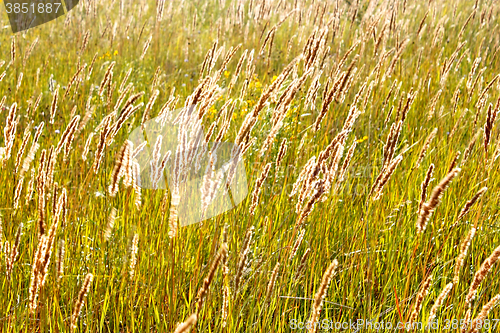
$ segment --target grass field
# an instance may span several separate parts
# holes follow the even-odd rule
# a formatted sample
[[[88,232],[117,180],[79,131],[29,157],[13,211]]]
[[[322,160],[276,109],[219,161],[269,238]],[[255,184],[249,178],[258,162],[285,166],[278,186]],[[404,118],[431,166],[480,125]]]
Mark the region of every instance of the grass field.
[[[500,5],[494,1],[316,1],[312,0],[164,1],[82,0],[75,9],[49,23],[13,35],[3,5],[0,18],[0,123],[3,129],[0,145],[0,332],[286,332],[313,331],[379,332],[403,323],[419,331],[496,332],[500,281],[495,277],[500,255],[499,223],[500,140],[496,117],[500,109]],[[208,134],[201,140],[234,143],[242,154],[249,194],[236,207],[201,222],[183,226],[177,203],[178,183],[168,183],[168,189],[147,189],[138,181],[144,174],[128,139],[135,128],[193,105],[193,115]],[[212,194],[229,188],[230,174],[218,176],[207,168],[200,199],[210,207]],[[167,169],[159,166],[165,150],[151,157],[159,176],[170,170],[179,177],[191,161],[179,150],[171,152]],[[345,325],[359,320],[383,323],[383,327]],[[158,142],[148,142],[152,150]]]

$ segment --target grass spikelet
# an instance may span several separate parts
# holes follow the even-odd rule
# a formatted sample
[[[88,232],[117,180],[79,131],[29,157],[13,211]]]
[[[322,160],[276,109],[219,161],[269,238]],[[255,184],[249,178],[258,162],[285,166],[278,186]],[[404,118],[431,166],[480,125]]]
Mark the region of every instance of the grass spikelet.
[[[277,279],[280,266],[279,261],[275,266],[271,274],[271,276],[267,287],[266,296],[266,303],[268,303],[273,292],[276,282]]]
[[[71,318],[70,331],[74,332],[76,328],[79,315],[84,304],[91,285],[93,279],[93,275],[90,273],[88,273],[85,278],[84,282],[79,292],[78,297],[75,301]]]
[[[432,323],[436,316],[438,310],[441,306],[446,298],[453,287],[453,283],[451,282],[444,287],[441,293],[440,293],[431,309],[430,314],[428,320],[428,324]]]
[[[104,233],[104,237],[105,241],[109,241],[109,239],[111,236],[111,235],[115,221],[117,212],[117,209],[114,207],[112,208],[107,220],[107,224]]]
[[[19,253],[19,249],[22,232],[23,227],[23,223],[20,223],[17,230],[14,243],[13,244],[10,250],[10,253],[7,258],[6,273],[9,278],[11,276],[15,261],[18,259]]]
[[[19,202],[21,195],[22,190],[24,181],[24,176],[21,176],[18,181],[17,185],[15,189],[14,198],[13,208],[16,209],[20,208],[19,207]]]
[[[458,151],[457,152],[454,157],[448,169],[447,173],[451,172],[456,166],[461,153],[462,152]]]
[[[311,327],[308,332],[311,333],[315,333],[317,328],[316,322],[318,322],[324,299],[325,298],[332,278],[338,265],[338,261],[335,259],[329,266],[324,273],[320,287],[315,296],[310,318],[309,322],[312,323]]]
[[[130,252],[130,257],[129,272],[130,280],[134,280],[133,279],[135,273],[135,270],[137,263],[138,243],[139,241],[139,235],[135,234],[132,241],[132,244]]]
[[[144,58],[150,46],[151,41],[153,36],[151,34],[150,36],[146,41],[144,44],[141,56],[140,55],[140,60],[141,62]]]
[[[418,209],[418,212],[420,212],[425,201],[427,196],[427,189],[432,177],[433,172],[434,168],[434,164],[431,164],[429,167],[424,180],[421,185],[421,197]]]
[[[409,323],[410,323],[409,327],[412,327],[412,325],[417,319],[419,315],[424,299],[427,295],[429,291],[431,285],[432,279],[432,275],[429,275],[424,281],[416,297],[412,312],[409,319]]]
[[[453,284],[457,285],[459,281],[459,277],[460,271],[464,263],[467,252],[471,244],[472,239],[475,235],[476,229],[475,227],[472,227],[463,241],[461,245],[461,250],[455,264],[454,271]]]
[[[283,159],[286,154],[287,150],[287,140],[288,139],[284,138],[281,143],[280,146],[277,157],[276,158],[276,167],[277,167],[281,164]]]
[[[50,124],[54,124],[56,112],[57,112],[58,95],[59,89],[59,85],[55,90],[53,96],[50,112],[50,120],[49,122]]]
[[[494,296],[488,303],[484,305],[481,311],[473,321],[472,320],[470,333],[474,333],[478,332],[483,324],[487,318],[490,311],[497,305],[500,300],[500,294]]]
[[[227,254],[227,246],[224,242],[219,250],[214,259],[211,266],[209,271],[206,277],[203,281],[203,284],[199,291],[197,295],[196,309],[196,313],[199,314],[204,303],[209,290],[210,285],[214,279],[215,273],[219,265],[222,260]]]
[[[59,282],[62,278],[64,274],[64,266],[65,248],[65,244],[64,240],[60,240],[57,255],[56,269],[57,275],[57,279]]]
[[[402,153],[396,157],[390,162],[388,163],[387,167],[382,170],[379,176],[376,180],[372,188],[371,193],[373,193],[372,200],[377,200],[381,197],[383,188],[388,181],[403,158]]]
[[[466,333],[469,326],[470,326],[471,322],[471,307],[469,306],[465,314],[463,324],[460,331],[462,333]]]
[[[252,225],[247,231],[242,247],[239,257],[236,271],[234,283],[234,286],[235,294],[239,289],[242,275],[247,263],[248,255],[248,253],[250,249],[251,240],[253,235],[254,228]]]
[[[94,132],[91,132],[86,140],[84,148],[82,154],[82,160],[85,161],[87,160],[87,156],[89,152],[91,141],[92,143],[92,139],[95,134]]]
[[[472,207],[477,201],[488,189],[487,187],[482,187],[473,197],[473,198],[466,203],[460,212],[458,217],[457,218],[457,222],[458,222],[469,212]]]
[[[147,120],[149,120],[149,114],[159,94],[159,90],[157,89],[155,89],[146,105],[143,115],[141,123],[141,126],[145,126],[144,125]]]
[[[490,141],[491,135],[491,133],[496,116],[497,113],[493,110],[492,105],[493,104],[489,104],[486,121],[484,127],[483,138],[484,136],[484,144],[485,154],[487,157],[488,151],[488,145]]]
[[[414,168],[418,168],[424,157],[432,141],[435,137],[437,133],[437,128],[434,128],[433,130],[428,136],[424,142],[424,143],[418,157],[416,162]]]
[[[472,282],[470,286],[469,291],[466,297],[466,304],[470,304],[475,297],[478,288],[482,281],[486,278],[492,267],[496,263],[500,257],[500,246],[498,246],[486,260],[482,264],[479,269],[475,274]]]
[[[192,326],[193,328],[197,321],[197,314],[195,313],[193,313],[186,321],[178,325],[174,333],[190,333]]]
[[[326,192],[329,185],[326,180],[321,179],[316,182],[312,188],[313,193],[305,205],[304,205],[295,225],[295,229],[299,228],[303,224],[307,218],[311,213],[315,205],[321,198]]]
[[[479,130],[475,135],[470,141],[465,151],[461,162],[460,167],[464,167],[463,166],[466,162],[470,156],[474,147],[475,144],[479,136],[480,132]]]
[[[102,97],[105,89],[108,86],[112,79],[113,73],[113,69],[115,65],[115,61],[113,61],[108,67],[106,71],[103,79],[100,85],[98,92],[98,96]]]
[[[305,233],[305,229],[301,229],[301,230],[295,242],[291,252],[290,255],[290,260],[292,260],[295,256],[301,244]]]
[[[128,139],[121,148],[115,160],[115,165],[111,177],[111,183],[108,188],[109,193],[113,198],[118,191],[118,185],[120,180],[125,174],[129,172],[128,169],[130,162],[132,151],[132,144]]]
[[[310,248],[307,248],[301,258],[300,263],[298,267],[295,275],[294,278],[295,281],[298,281],[298,279],[301,275],[302,273],[305,269],[307,263],[307,259],[311,250]]]
[[[268,163],[264,168],[258,179],[256,180],[255,187],[252,193],[252,201],[250,209],[250,215],[254,215],[259,199],[259,197],[261,190],[263,184],[268,176],[271,167],[271,163]]]
[[[438,205],[440,204],[442,195],[453,179],[457,176],[460,171],[460,168],[455,168],[445,176],[437,186],[433,190],[428,201],[423,204],[419,214],[416,226],[418,233],[423,233],[432,214]]]
[[[25,130],[23,137],[23,140],[20,148],[19,149],[16,159],[15,168],[15,172],[18,173],[21,160],[28,142],[29,138],[31,137],[31,133],[28,131],[30,130],[29,125]]]

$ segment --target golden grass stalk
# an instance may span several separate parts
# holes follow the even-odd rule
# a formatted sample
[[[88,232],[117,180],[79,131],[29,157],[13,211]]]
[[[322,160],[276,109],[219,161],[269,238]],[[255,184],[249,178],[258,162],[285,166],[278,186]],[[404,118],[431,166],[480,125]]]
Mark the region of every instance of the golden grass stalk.
[[[435,137],[437,133],[437,128],[434,128],[434,129],[428,136],[424,142],[424,143],[418,157],[416,162],[414,168],[418,168],[424,157],[432,141]]]
[[[259,199],[259,197],[261,190],[263,184],[267,178],[271,167],[271,163],[268,163],[264,168],[259,177],[256,181],[255,187],[252,193],[252,201],[250,209],[250,215],[254,215]]]
[[[6,270],[7,278],[11,276],[15,261],[17,260],[19,253],[19,249],[21,237],[22,233],[23,223],[20,223],[17,230],[14,243],[13,244],[10,250],[10,252],[7,256]]]
[[[474,147],[475,144],[479,136],[480,132],[480,130],[479,130],[470,141],[464,153],[460,166],[462,167],[466,162],[470,156]]]
[[[321,284],[315,296],[313,307],[311,313],[309,322],[311,326],[308,332],[311,333],[315,333],[318,325],[317,324],[323,304],[323,301],[326,296],[328,288],[330,284],[332,278],[338,265],[338,261],[336,258],[329,266],[325,272],[324,272]]]
[[[132,172],[131,170],[132,176],[132,183],[135,195],[134,196],[134,203],[138,209],[141,205],[141,190],[140,167],[138,163],[134,161],[132,164]]]
[[[24,181],[24,176],[21,176],[18,181],[17,185],[15,189],[13,207],[14,209],[18,209],[19,207],[19,202],[21,195],[22,190]]]
[[[410,324],[409,327],[412,327],[414,322],[415,322],[420,312],[422,305],[424,299],[428,293],[431,285],[432,279],[432,275],[429,275],[424,281],[417,295],[409,321]]]
[[[197,314],[195,313],[193,313],[186,321],[178,325],[174,333],[190,333],[192,326],[193,328],[197,321]]]
[[[105,229],[104,234],[105,241],[108,241],[111,236],[111,235],[115,221],[117,212],[117,209],[114,207],[112,208],[107,220],[107,224]]]
[[[458,151],[457,152],[454,157],[448,169],[447,173],[451,172],[456,166],[461,153],[462,152]]]
[[[178,211],[177,207],[180,201],[180,197],[178,194],[172,193],[172,197],[170,209],[169,220],[169,238],[173,238],[176,237],[178,229]]]
[[[50,119],[49,123],[52,124],[54,124],[55,117],[57,109],[58,97],[59,87],[58,85],[56,89],[55,89],[51,105],[50,114]]]
[[[159,66],[158,66],[154,74],[153,79],[151,85],[151,91],[153,91],[158,84],[158,82],[160,75],[161,71],[161,67]]]
[[[456,261],[454,269],[454,275],[453,282],[456,286],[458,284],[460,271],[464,263],[467,252],[471,244],[472,239],[475,235],[476,229],[475,227],[472,227],[463,241],[461,245],[461,251]]]
[[[278,167],[281,163],[283,159],[286,154],[287,150],[287,140],[288,139],[284,138],[281,143],[279,149],[276,159],[276,167]]]
[[[156,15],[157,22],[161,22],[163,18],[164,8],[165,0],[159,0],[157,3],[157,17]]]
[[[34,190],[35,176],[35,171],[33,167],[31,171],[31,176],[29,181],[28,184],[26,192],[26,199],[25,204],[28,205],[32,198]]]
[[[38,293],[40,286],[39,282],[41,279],[42,264],[41,259],[44,253],[47,249],[47,235],[42,235],[39,239],[39,241],[34,257],[30,282],[29,293],[29,304],[30,312],[33,313],[37,306]]]
[[[65,244],[64,240],[60,240],[59,245],[59,249],[58,249],[56,266],[57,278],[58,281],[61,280],[64,274],[64,264],[65,248]]]
[[[222,278],[223,282],[222,285],[223,299],[221,313],[221,319],[222,323],[221,325],[224,329],[227,324],[227,319],[229,311],[230,292],[229,279],[228,255],[228,251],[225,251],[221,259],[222,271]],[[222,240],[223,245],[228,249],[227,240],[228,242],[228,231],[229,225],[225,224],[223,229]]]
[[[83,285],[79,292],[78,297],[75,301],[74,306],[73,312],[71,317],[71,321],[70,330],[72,332],[76,329],[78,317],[79,317],[81,310],[85,302],[86,297],[88,292],[89,292],[91,283],[93,279],[93,275],[90,273],[88,273],[85,278]]]
[[[470,304],[475,297],[478,288],[482,281],[486,278],[492,267],[496,263],[500,257],[500,246],[498,246],[486,260],[482,264],[479,269],[475,274],[472,282],[470,286],[469,291],[466,297],[466,304]]]
[[[150,44],[152,40],[153,35],[150,35],[150,36],[146,41],[143,47],[142,53],[140,57],[140,61],[142,61],[144,58],[150,46]]]
[[[235,276],[234,288],[235,292],[235,293],[239,290],[242,275],[247,263],[248,255],[250,248],[251,241],[254,229],[253,225],[247,231],[242,247],[239,257]]]
[[[472,207],[482,195],[486,192],[488,188],[487,187],[483,187],[466,203],[460,212],[458,217],[457,218],[457,222],[458,222],[469,212]]]
[[[34,156],[39,147],[39,144],[35,142],[34,141],[23,163],[20,173],[21,178],[28,169],[31,162],[34,158]],[[18,153],[16,161],[16,174],[18,171],[18,167],[19,169],[21,159],[23,155],[23,152],[25,148],[31,134],[30,135],[29,131],[27,135],[25,134],[22,145]]]
[[[224,242],[216,255],[208,273],[206,277],[203,281],[203,284],[199,291],[197,295],[196,310],[195,314],[199,314],[204,303],[209,290],[210,285],[215,275],[215,273],[219,265],[222,260],[227,254],[227,246]]]
[[[444,177],[438,185],[434,188],[428,201],[423,204],[419,214],[416,226],[418,233],[423,233],[432,214],[438,205],[440,204],[442,195],[453,179],[457,176],[460,171],[460,168],[455,168]]]
[[[11,63],[15,63],[14,62],[16,58],[16,38],[13,38],[11,42]]]
[[[300,246],[303,239],[305,233],[305,229],[301,229],[301,230],[295,242],[289,257],[291,261],[294,258]]]
[[[451,282],[444,287],[441,293],[440,293],[431,309],[430,314],[428,320],[428,324],[432,323],[436,316],[438,310],[441,306],[451,290],[453,286],[453,282]]]
[[[127,140],[126,141],[120,150],[115,161],[115,165],[112,174],[112,179],[111,183],[108,188],[110,196],[114,197],[118,191],[118,185],[120,180],[125,174],[129,172],[127,167],[130,165],[130,161],[132,152],[132,145],[131,141]]]
[[[93,68],[99,52],[96,52],[93,58],[89,67],[88,68],[87,80],[90,80],[90,76],[91,76],[93,72]]]
[[[397,142],[401,133],[402,125],[403,121],[397,121],[399,122],[394,122],[391,126],[389,134],[388,134],[386,142],[383,148],[383,168],[387,167],[393,159],[394,153],[396,148]]]
[[[488,303],[484,305],[481,311],[472,322],[471,324],[471,328],[469,331],[470,333],[474,333],[478,332],[483,325],[488,316],[489,312],[495,307],[500,299],[500,294],[499,294],[495,296],[488,302]]]
[[[132,243],[130,254],[130,258],[129,271],[130,280],[134,280],[133,279],[135,272],[135,268],[137,263],[138,243],[139,239],[139,235],[135,234],[133,238]]]
[[[63,96],[63,100],[68,96],[72,87],[77,80],[78,77],[85,68],[86,68],[87,64],[86,64],[83,66],[79,67],[75,74],[73,75],[68,84],[66,88],[65,94]]]
[[[322,179],[317,180],[312,187],[313,193],[302,209],[302,210],[296,222],[295,227],[296,229],[300,227],[311,213],[315,205],[322,197],[326,192],[327,194],[327,189],[330,185],[327,180]]]
[[[80,50],[80,54],[83,54],[87,47],[90,36],[90,30],[87,30],[82,40],[82,45]]]
[[[388,181],[403,158],[402,153],[389,162],[387,166],[381,172],[379,176],[376,180],[370,194],[373,194],[372,199],[375,201],[379,199],[383,193],[383,188]]]
[[[462,325],[460,333],[465,333],[467,332],[467,328],[470,327],[471,321],[471,313],[472,311],[470,306],[469,306],[464,317],[463,325]]]
[[[86,140],[84,148],[82,154],[82,160],[85,161],[87,160],[87,156],[90,149],[90,145],[95,134],[94,132],[91,132]]]
[[[278,261],[275,266],[271,274],[271,277],[268,284],[266,292],[266,303],[269,302],[269,301],[274,289],[278,275],[280,265]]]
[[[39,237],[45,233],[45,218],[46,196],[46,191],[45,187],[46,179],[46,175],[45,170],[39,170],[39,175],[37,181],[38,207],[38,219],[37,223],[38,227],[38,231]],[[45,151],[43,149],[43,154]]]
[[[149,120],[149,114],[154,105],[155,102],[159,94],[159,90],[157,89],[155,89],[152,94],[147,104],[146,105],[143,115],[141,123],[141,125],[144,129],[144,126],[145,122]]]
[[[418,211],[420,214],[420,211],[426,199],[427,193],[427,189],[432,177],[433,172],[434,168],[434,164],[431,164],[429,167],[424,180],[421,185],[421,198],[419,204]]]
[[[46,171],[46,184],[47,188],[51,188],[53,183],[55,167],[57,155],[54,149],[54,146],[51,146],[49,151],[49,155],[48,160]]]
[[[0,218],[0,252],[2,251],[3,239],[3,221],[1,217]]]
[[[496,118],[496,111],[493,110],[492,105],[490,102],[488,109],[486,121],[484,127],[483,137],[484,139],[484,145],[485,153],[487,156],[488,150],[488,145],[490,141],[492,128]]]
[[[97,148],[95,152],[94,161],[92,168],[93,173],[97,173],[101,163],[105,147],[107,146],[106,141],[107,137],[111,130],[111,120],[109,117],[108,119],[104,125],[103,128],[100,133],[100,139],[98,143]]]
[[[356,139],[352,144],[348,151],[346,156],[340,169],[340,172],[337,178],[336,185],[336,189],[337,191],[340,185],[345,179],[346,174],[355,151],[357,144]]]
[[[3,160],[5,162],[10,158],[12,150],[16,136],[17,127],[20,119],[18,115],[16,118],[17,112],[17,103],[14,102],[11,107],[7,116],[6,123],[4,130],[4,142],[5,148]]]
[[[132,66],[125,74],[125,75],[119,87],[118,92],[119,93],[124,97],[124,94],[122,93],[129,90],[125,90],[126,85],[131,73],[133,69]],[[126,86],[129,89],[133,86],[130,84]]]
[[[64,146],[65,152],[65,156],[66,158],[69,153],[74,137],[74,135],[78,127],[80,117],[81,116],[77,115],[72,118],[72,119],[63,133],[56,149],[56,155],[58,155],[61,151]]]
[[[311,250],[310,248],[307,248],[301,258],[300,263],[298,267],[295,275],[294,278],[295,281],[298,281],[298,279],[301,275],[305,268],[306,267],[307,259]]]
[[[106,71],[103,79],[100,85],[98,92],[98,96],[102,97],[105,89],[109,84],[112,80],[113,74],[113,69],[114,67],[116,62],[114,60],[108,67]]]
[[[25,53],[23,60],[23,67],[26,67],[26,63],[28,59],[32,53],[39,40],[38,36],[30,45],[28,49]]]

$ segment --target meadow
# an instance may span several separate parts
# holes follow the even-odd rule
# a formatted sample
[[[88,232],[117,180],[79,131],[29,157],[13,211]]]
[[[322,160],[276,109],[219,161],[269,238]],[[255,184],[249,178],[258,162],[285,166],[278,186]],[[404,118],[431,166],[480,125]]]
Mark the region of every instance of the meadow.
[[[13,34],[2,4],[0,18],[0,213],[0,332],[389,332],[388,324],[415,331],[497,332],[500,281],[496,277],[500,255],[499,221],[500,141],[497,118],[500,107],[500,5],[494,1],[447,1],[183,0],[82,0],[73,10],[46,24]],[[197,223],[183,225],[179,189],[194,158],[186,152],[197,143],[226,142],[234,145],[231,157],[244,165],[248,194],[231,209]],[[206,132],[195,137],[183,132],[177,151],[166,152],[161,141],[147,140],[141,146],[129,139],[134,130],[144,128],[156,118],[189,123],[194,134],[202,126]],[[219,174],[209,157],[198,194],[205,212],[222,190],[231,194],[232,170]],[[171,172],[175,179],[164,188],[143,185],[152,173],[161,177]],[[146,165],[137,161],[142,148],[153,152]],[[382,326],[366,326],[366,320]]]

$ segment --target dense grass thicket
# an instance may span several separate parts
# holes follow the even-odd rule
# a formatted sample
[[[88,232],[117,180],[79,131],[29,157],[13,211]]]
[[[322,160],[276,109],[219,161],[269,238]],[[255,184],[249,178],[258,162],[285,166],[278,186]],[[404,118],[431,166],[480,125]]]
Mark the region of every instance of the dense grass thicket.
[[[413,325],[416,331],[426,331],[418,325],[432,323],[435,331],[497,331],[499,278],[500,237],[499,232],[500,138],[496,118],[500,108],[500,7],[497,1],[451,1],[177,0],[82,0],[74,10],[46,24],[12,35],[3,5],[0,17],[0,148],[0,332],[241,332],[356,331],[354,327],[339,324],[360,321]],[[203,140],[235,143],[246,172],[249,195],[232,209],[204,221],[184,226],[177,210],[176,184],[168,183],[168,189],[147,189],[138,181],[145,175],[136,160],[130,134],[151,120],[189,109],[206,130]],[[230,188],[230,172],[219,175],[206,168],[200,200],[210,206],[212,193]],[[172,151],[166,169],[160,167],[165,150],[151,157],[159,172],[182,172],[182,150]],[[381,327],[359,326],[358,331],[382,331]],[[145,143],[152,151],[158,142]]]

